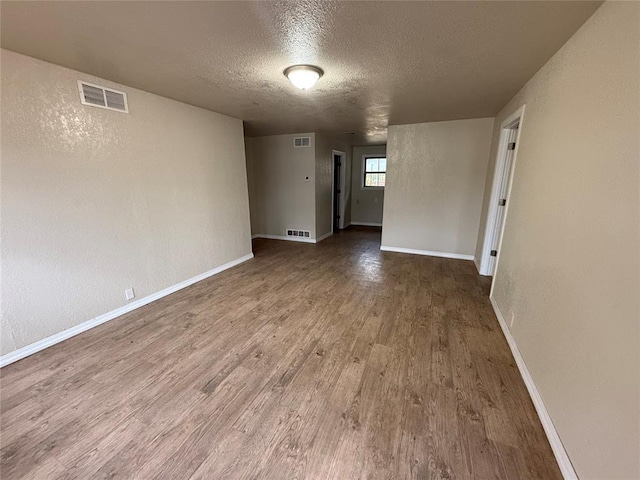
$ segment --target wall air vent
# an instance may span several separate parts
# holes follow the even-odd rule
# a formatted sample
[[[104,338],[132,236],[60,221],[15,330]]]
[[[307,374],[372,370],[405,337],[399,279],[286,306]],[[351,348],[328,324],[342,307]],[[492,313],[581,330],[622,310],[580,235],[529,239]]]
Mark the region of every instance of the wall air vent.
[[[296,237],[310,238],[310,233],[309,231],[299,230],[287,229],[287,236]]]
[[[310,147],[311,139],[310,137],[294,137],[294,148],[299,148]]]
[[[78,80],[78,87],[82,104],[121,112],[128,113],[128,106],[126,93],[81,81]]]

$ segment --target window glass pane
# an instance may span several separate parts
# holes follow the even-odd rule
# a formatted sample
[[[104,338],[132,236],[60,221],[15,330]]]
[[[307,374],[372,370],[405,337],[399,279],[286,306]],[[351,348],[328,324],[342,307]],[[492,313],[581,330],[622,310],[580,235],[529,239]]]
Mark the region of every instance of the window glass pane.
[[[378,179],[379,174],[366,173],[365,178],[365,186],[367,187],[371,187],[378,186],[379,177]]]
[[[387,159],[383,157],[375,157],[370,158],[365,158],[364,187],[384,187],[386,179],[386,169]]]

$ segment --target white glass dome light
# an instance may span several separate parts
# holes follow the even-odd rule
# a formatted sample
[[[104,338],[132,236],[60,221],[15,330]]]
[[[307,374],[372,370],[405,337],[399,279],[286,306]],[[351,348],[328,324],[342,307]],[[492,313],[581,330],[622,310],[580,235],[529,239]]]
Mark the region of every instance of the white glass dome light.
[[[318,67],[310,65],[295,65],[285,69],[284,74],[291,82],[295,86],[300,89],[305,90],[313,87],[324,72]]]

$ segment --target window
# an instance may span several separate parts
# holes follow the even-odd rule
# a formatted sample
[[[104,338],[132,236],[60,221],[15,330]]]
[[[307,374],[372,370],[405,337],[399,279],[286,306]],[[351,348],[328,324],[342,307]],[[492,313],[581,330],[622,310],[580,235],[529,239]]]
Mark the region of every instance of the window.
[[[364,157],[364,175],[363,188],[384,188],[386,177],[386,167],[387,159],[383,157]]]

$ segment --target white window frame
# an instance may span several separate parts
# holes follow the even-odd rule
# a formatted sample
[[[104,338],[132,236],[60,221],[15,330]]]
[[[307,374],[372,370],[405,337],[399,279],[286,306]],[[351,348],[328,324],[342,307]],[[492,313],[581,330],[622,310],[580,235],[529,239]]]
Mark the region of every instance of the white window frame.
[[[370,158],[385,158],[387,161],[387,167],[388,165],[388,159],[386,155],[376,154],[366,154],[362,156],[361,171],[360,177],[361,181],[361,190],[371,191],[376,190],[383,190],[386,188],[383,186],[365,186],[366,160]],[[385,177],[388,170],[385,170]],[[372,173],[377,173],[375,172],[369,172]]]

